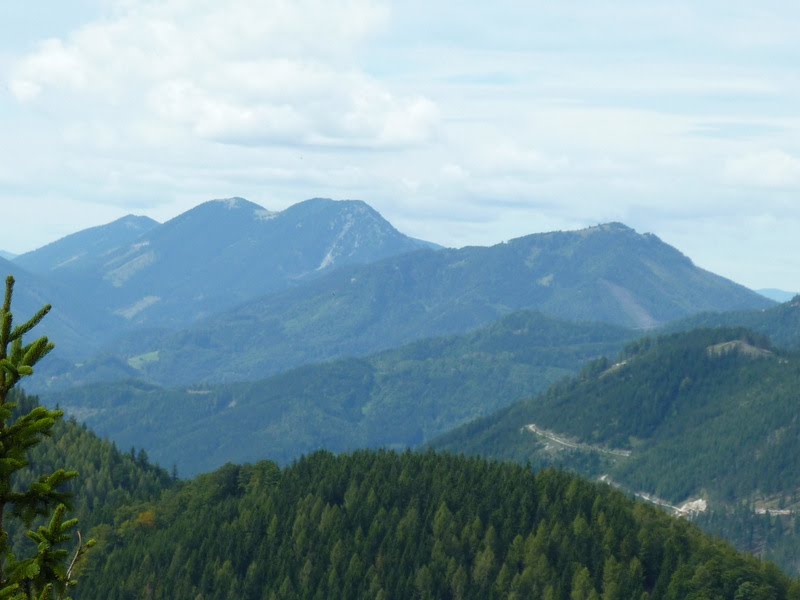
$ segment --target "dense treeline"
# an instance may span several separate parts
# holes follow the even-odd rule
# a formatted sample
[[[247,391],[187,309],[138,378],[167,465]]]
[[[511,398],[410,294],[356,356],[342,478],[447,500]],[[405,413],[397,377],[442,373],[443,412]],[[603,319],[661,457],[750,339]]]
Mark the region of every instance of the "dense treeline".
[[[530,422],[589,444],[631,450],[629,459],[587,461],[581,453],[562,453],[555,459],[567,464],[579,457],[576,467],[586,475],[596,475],[601,469],[632,489],[650,492],[677,502],[701,491],[727,503],[750,498],[780,496],[793,497],[800,481],[800,422],[796,410],[797,386],[800,381],[800,359],[771,349],[766,337],[741,329],[716,329],[644,339],[631,344],[616,361],[600,360],[590,364],[579,376],[553,387],[538,398],[520,402],[500,413],[456,431],[435,442],[435,447],[546,464],[551,458],[540,438],[519,429]]]
[[[243,467],[228,465],[173,491],[120,527],[96,562],[96,570],[82,582],[81,599],[180,598],[210,600],[292,598],[430,598],[664,599],[705,598],[767,599],[800,598],[800,587],[770,565],[737,553],[726,544],[709,539],[692,526],[628,498],[606,486],[595,485],[558,471],[535,474],[525,467],[454,456],[364,451],[343,457],[319,452],[283,470],[269,461]]]
[[[154,460],[166,465],[176,464],[182,477],[207,472],[229,462],[249,462],[269,458],[283,465],[320,448],[337,452],[376,447],[399,449],[416,446],[458,425],[546,389],[552,383],[577,372],[589,360],[618,351],[634,336],[632,331],[606,324],[564,322],[534,312],[522,311],[469,334],[425,340],[362,359],[348,359],[306,366],[257,382],[166,389],[138,381],[89,385],[42,397],[49,405],[60,404],[67,412],[78,415],[102,435],[108,435],[123,447],[135,444],[151,449]]]
[[[768,336],[777,347],[794,350],[800,350],[800,296],[795,296],[791,301],[763,310],[736,311],[717,313],[704,313],[676,321],[665,327],[666,332],[686,331],[698,328],[743,327]]]
[[[79,518],[79,529],[86,535],[96,535],[102,542],[112,526],[129,518],[132,513],[138,514],[140,504],[154,501],[166,489],[174,485],[174,480],[166,471],[150,463],[145,450],[122,452],[112,443],[102,439],[73,419],[56,423],[51,437],[45,439],[30,451],[28,468],[19,473],[15,483],[21,487],[29,485],[41,475],[61,469],[76,470],[80,475],[68,483],[64,489],[72,494],[70,515]],[[15,390],[10,396],[20,414],[26,414],[38,404],[38,398]],[[11,533],[14,544],[31,544],[19,528]]]
[[[790,573],[797,574],[800,570],[800,519],[797,514],[760,514],[755,512],[752,506],[744,504],[731,508],[719,508],[695,517],[692,521],[706,532],[730,541],[735,547],[775,563]]]
[[[459,451],[530,463],[539,468],[549,465],[565,467],[594,478],[604,473],[629,490],[651,492],[676,504],[694,496],[710,499],[712,512],[697,521],[704,528],[735,543],[738,548],[769,558],[793,573],[800,570],[800,548],[796,512],[800,504],[800,423],[797,412],[797,391],[800,380],[800,360],[797,355],[774,349],[765,335],[737,328],[694,331],[635,341],[615,360],[596,360],[577,377],[551,388],[548,392],[451,432],[432,443],[439,450]],[[627,458],[584,450],[567,450],[521,428],[530,423],[599,448],[629,449],[632,455]],[[755,508],[788,509],[792,514],[772,517],[755,513]]]

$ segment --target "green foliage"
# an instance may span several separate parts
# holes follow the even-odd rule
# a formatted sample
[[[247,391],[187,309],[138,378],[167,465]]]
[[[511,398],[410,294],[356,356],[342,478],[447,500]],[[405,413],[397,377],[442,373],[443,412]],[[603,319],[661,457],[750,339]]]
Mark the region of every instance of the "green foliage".
[[[68,587],[74,586],[76,582],[73,576],[73,570],[87,551],[97,543],[94,539],[90,539],[84,544],[81,536],[78,532],[78,548],[68,565],[64,563],[69,557],[69,552],[60,546],[73,539],[73,529],[78,524],[78,519],[63,520],[66,509],[65,504],[58,504],[48,525],[39,527],[36,531],[30,530],[26,535],[37,546],[37,555],[17,562],[10,558],[8,566],[8,581],[22,582],[18,587],[10,586],[11,589],[25,590],[19,594],[21,598],[40,597],[48,597],[54,593],[60,598],[66,593]]]
[[[57,420],[62,417],[63,412],[38,406],[26,413],[15,413],[16,405],[10,395],[12,388],[24,377],[32,375],[34,366],[55,347],[44,336],[26,345],[22,339],[47,315],[51,308],[48,304],[22,325],[14,326],[11,305],[15,279],[9,275],[6,281],[5,297],[0,313],[0,596],[14,600],[51,598],[55,593],[60,599],[76,582],[72,569],[82,555],[94,543],[91,539],[85,544],[80,541],[71,564],[67,566],[68,551],[60,546],[71,539],[71,531],[77,524],[77,519],[64,520],[66,496],[60,488],[78,472],[60,469],[44,474],[26,486],[16,485],[17,474],[28,466],[27,457],[29,450],[39,444],[43,437],[49,436]],[[48,525],[28,532],[27,536],[36,546],[36,554],[29,558],[19,558],[10,540],[10,517],[14,517],[28,527],[38,517],[46,516],[53,512]]]
[[[45,474],[69,468],[80,473],[80,477],[70,480],[62,489],[69,495],[71,508],[85,530],[91,533],[96,528],[111,525],[127,518],[143,504],[155,500],[163,491],[174,485],[174,479],[167,471],[150,462],[142,451],[120,451],[115,444],[100,438],[82,424],[71,418],[56,421],[49,436],[28,451],[28,466],[16,473],[15,482],[21,487],[30,486]],[[19,412],[31,411],[40,405],[37,398],[15,390],[13,398]],[[24,543],[24,531],[15,531],[11,538],[15,543]]]
[[[644,339],[631,344],[615,361],[601,360],[589,365],[578,377],[555,386],[536,399],[522,401],[496,414],[463,427],[432,442],[435,448],[474,453],[542,465],[557,464],[594,477],[604,473],[630,490],[649,492],[677,504],[691,497],[705,496],[716,512],[714,518],[704,516],[702,523],[748,550],[773,557],[795,573],[800,565],[797,555],[800,539],[794,526],[777,522],[766,528],[770,519],[754,514],[755,505],[797,510],[800,485],[800,427],[796,407],[800,356],[775,350],[764,335],[741,329],[715,329]],[[521,428],[530,423],[595,447],[610,447],[631,450],[629,459],[578,450],[556,451],[541,438]]]
[[[531,423],[590,444],[631,450],[630,459],[616,461],[610,472],[613,478],[633,488],[678,501],[703,490],[718,500],[733,500],[756,494],[768,495],[787,490],[791,482],[800,482],[800,428],[795,415],[796,382],[800,376],[800,359],[771,350],[766,337],[740,329],[701,330],[633,342],[613,365],[606,360],[590,364],[578,377],[557,385],[538,398],[521,402],[500,413],[433,442],[436,447],[480,453],[500,457],[536,460],[545,456],[537,437],[528,432],[520,433],[520,428]]]
[[[46,474],[69,468],[80,472],[80,477],[69,480],[61,490],[69,497],[71,509],[88,538],[97,540],[97,547],[82,560],[76,562],[73,572],[81,578],[79,589],[73,591],[73,597],[78,597],[87,577],[91,577],[102,550],[125,524],[148,512],[151,503],[160,497],[164,490],[172,488],[177,482],[166,471],[150,463],[143,451],[120,452],[113,443],[101,439],[73,419],[58,419],[54,425],[49,436],[28,450],[28,465],[15,474],[15,485],[20,488],[29,487]],[[15,553],[21,553],[30,546],[31,540],[27,530],[20,522],[12,522],[8,524],[10,543]],[[30,412],[39,406],[38,399],[14,389],[10,396],[16,406],[15,412],[21,414]],[[50,521],[38,517],[34,523],[34,531],[50,525]]]
[[[628,498],[606,486],[598,486],[560,472],[548,471],[536,474],[521,466],[443,455],[361,451],[347,457],[318,452],[281,471],[274,463],[225,467],[166,494],[152,509],[153,520],[134,519],[106,546],[94,572],[81,583],[81,600],[202,598],[209,600],[280,598],[456,598],[651,599],[762,597],[742,595],[756,592],[772,599],[797,598],[796,585],[772,566],[736,553],[729,545],[708,538],[695,527]]]
[[[139,382],[86,386],[60,393],[44,394],[43,400],[81,418],[101,434],[110,436],[123,447],[136,444],[149,448],[155,461],[165,465],[176,464],[183,476],[211,470],[227,462],[255,461],[267,456],[282,464],[320,448],[339,451],[368,447],[413,447],[477,416],[488,414],[510,402],[538,393],[557,380],[577,371],[585,361],[616,351],[634,334],[628,330],[604,324],[574,324],[549,318],[537,313],[519,312],[492,325],[466,335],[426,340],[360,360],[349,359],[304,367],[259,382],[172,389],[165,389]],[[181,418],[173,418],[179,405]]]
[[[665,331],[669,332],[686,331],[698,328],[743,327],[768,336],[773,344],[781,348],[792,350],[800,350],[800,295],[790,301],[764,310],[736,311],[720,313],[704,313],[675,322],[666,327]]]
[[[704,530],[711,534],[728,540],[741,550],[749,552],[777,564],[786,571],[795,575],[800,573],[800,519],[797,514],[760,514],[755,512],[752,504],[742,503],[732,507],[721,506],[695,518],[694,522]]]

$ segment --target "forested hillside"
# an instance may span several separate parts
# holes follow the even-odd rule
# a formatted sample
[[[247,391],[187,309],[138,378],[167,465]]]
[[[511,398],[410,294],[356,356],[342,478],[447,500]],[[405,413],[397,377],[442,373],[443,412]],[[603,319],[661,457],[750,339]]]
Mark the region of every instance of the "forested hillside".
[[[0,272],[5,276],[13,276],[18,283],[15,295],[15,310],[20,319],[30,317],[45,304],[59,298],[47,319],[40,325],[41,333],[59,341],[59,349],[56,353],[60,358],[50,357],[48,363],[59,362],[68,356],[73,361],[79,360],[93,354],[106,339],[104,331],[109,321],[103,314],[98,314],[78,298],[75,290],[29,272],[13,262],[0,258]]]
[[[535,475],[524,467],[453,456],[359,452],[348,457],[317,453],[284,470],[269,462],[243,467],[229,465],[176,490],[122,526],[94,563],[94,570],[81,582],[80,599],[93,600],[203,598],[207,600],[319,598],[478,598],[599,599],[605,600],[711,598],[799,598],[800,588],[774,567],[733,551],[729,545],[709,539],[688,523],[673,519],[653,508],[632,501],[607,486],[598,486],[552,470]]]
[[[80,476],[68,484],[73,495],[72,509],[86,531],[95,525],[114,522],[116,511],[125,506],[130,506],[157,498],[163,490],[173,485],[175,480],[164,470],[150,461],[146,451],[141,448],[137,450],[132,447],[127,451],[121,451],[112,443],[102,439],[84,425],[70,419],[56,424],[53,435],[34,448],[30,457],[30,468],[25,471],[21,480],[33,481],[39,474],[52,472],[59,469],[75,469]],[[22,409],[30,410],[37,402],[37,398],[17,393],[13,399]]]
[[[304,367],[254,383],[163,388],[135,381],[84,386],[41,396],[48,405],[58,404],[122,446],[141,445],[149,449],[156,460],[165,465],[177,465],[182,477],[210,470],[225,463],[254,461],[269,458],[283,464],[318,449],[344,451],[370,447],[412,448],[463,423],[546,389],[549,385],[578,371],[586,361],[617,351],[636,334],[632,331],[611,325],[558,321],[537,313],[520,312],[470,334],[425,340],[363,359],[349,359]]]
[[[14,485],[20,489],[37,480],[40,475],[52,473],[59,469],[76,470],[80,475],[67,484],[65,491],[71,492],[70,516],[79,518],[78,528],[86,539],[93,536],[99,543],[92,552],[100,552],[118,525],[141,513],[143,504],[155,501],[165,490],[174,486],[176,482],[167,472],[150,462],[144,450],[122,452],[113,444],[100,438],[87,428],[73,420],[56,422],[52,437],[46,438],[29,452],[29,467],[19,473]],[[36,398],[17,391],[10,394],[9,401],[15,403],[19,414],[26,414],[39,403]],[[31,542],[15,521],[9,521],[10,537],[15,547],[30,548]]]
[[[83,533],[97,538],[75,595],[76,599],[191,598],[223,599],[332,597],[395,598],[639,598],[647,590],[652,598],[683,598],[696,591],[711,597],[800,598],[800,589],[776,569],[734,552],[727,545],[709,540],[692,527],[605,487],[552,471],[535,475],[523,467],[448,456],[360,452],[348,457],[319,453],[283,470],[272,463],[228,467],[179,486],[162,470],[150,464],[145,452],[122,452],[73,421],[65,421],[30,457],[35,473],[65,467],[78,469],[74,505]],[[36,399],[18,393],[14,399],[27,410]],[[17,531],[14,543],[28,543]]]
[[[704,313],[679,320],[665,327],[666,332],[687,331],[698,328],[731,327],[744,327],[768,336],[773,344],[781,348],[796,350],[800,350],[800,295],[787,302],[767,309],[744,311],[735,311],[719,313]]]
[[[531,462],[536,465],[558,464],[594,477],[603,475],[633,491],[650,493],[676,504],[695,497],[707,500],[715,516],[713,529],[740,543],[743,548],[772,556],[779,546],[784,566],[794,570],[800,565],[793,525],[800,485],[800,424],[797,413],[797,391],[800,380],[800,357],[774,349],[763,335],[740,329],[699,330],[633,342],[615,361],[595,361],[577,377],[552,388],[542,395],[516,404],[492,416],[467,425],[432,442],[435,448]],[[741,514],[731,521],[743,505],[752,523],[738,532],[733,523],[743,523]],[[781,522],[767,523],[754,512],[780,516]]]
[[[534,309],[564,320],[598,321],[647,329],[701,311],[771,307],[774,303],[735,283],[697,268],[688,258],[653,235],[642,235],[618,222],[577,231],[535,234],[494,246],[408,253],[365,266],[344,268],[285,292],[272,294],[209,318],[176,333],[141,333],[119,342],[108,352],[123,362],[137,365],[145,378],[163,385],[254,380],[304,364],[350,356],[363,356],[424,338],[466,332],[517,310]]]
[[[613,459],[611,475],[634,487],[678,502],[703,490],[717,499],[732,499],[748,495],[768,495],[791,491],[789,482],[800,482],[800,443],[793,429],[799,425],[796,418],[796,390],[800,375],[800,359],[772,349],[766,337],[740,329],[696,330],[632,343],[615,361],[599,360],[587,367],[580,376],[549,389],[544,395],[515,404],[501,413],[465,427],[434,443],[438,447],[519,459],[548,459],[543,437],[519,429],[531,423],[587,444],[632,452],[628,459]]]

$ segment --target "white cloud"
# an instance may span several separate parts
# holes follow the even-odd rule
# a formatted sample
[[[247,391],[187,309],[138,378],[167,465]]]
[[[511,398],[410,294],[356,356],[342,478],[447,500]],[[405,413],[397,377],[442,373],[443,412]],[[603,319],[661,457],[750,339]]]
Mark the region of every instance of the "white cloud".
[[[331,3],[315,0],[232,0],[228,2],[169,0],[165,2],[121,2],[114,17],[85,26],[65,38],[44,41],[37,51],[20,59],[12,70],[10,88],[21,103],[40,101],[47,106],[57,105],[63,117],[77,119],[95,112],[125,112],[138,119],[156,121],[150,127],[183,128],[189,137],[246,145],[304,145],[390,147],[424,142],[434,134],[439,115],[434,102],[418,95],[402,97],[350,65],[350,59],[360,44],[381,29],[388,16],[388,7],[378,0],[353,0]]]
[[[496,176],[520,174],[521,175],[539,175],[556,173],[568,169],[570,162],[566,156],[546,156],[541,152],[531,148],[527,148],[507,140],[504,144],[481,146],[481,151],[476,161],[479,168]]]
[[[724,168],[724,174],[731,183],[751,186],[771,188],[783,188],[800,186],[800,159],[781,150],[771,150],[749,154],[728,160]]]
[[[42,42],[37,52],[27,57],[18,65],[17,70],[10,83],[11,90],[21,102],[29,101],[39,96],[45,88],[52,87],[80,90],[86,89],[90,81],[88,70],[88,65],[79,49],[66,46],[61,39],[49,39]]]
[[[444,180],[448,181],[460,182],[466,180],[470,177],[470,172],[460,165],[451,163],[448,163],[441,168],[440,175]]]
[[[15,80],[10,82],[10,88],[12,92],[19,101],[24,102],[33,99],[39,95],[42,89],[40,85],[31,81],[23,80]]]

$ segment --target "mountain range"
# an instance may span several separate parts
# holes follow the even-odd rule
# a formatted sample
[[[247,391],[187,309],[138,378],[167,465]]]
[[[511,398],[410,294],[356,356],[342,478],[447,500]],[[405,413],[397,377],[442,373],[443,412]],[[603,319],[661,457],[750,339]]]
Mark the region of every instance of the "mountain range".
[[[29,271],[44,276],[50,276],[61,281],[69,281],[78,274],[101,266],[115,250],[159,226],[158,221],[142,216],[128,215],[110,223],[86,229],[67,236],[35,250],[15,257],[15,263]]]
[[[363,202],[315,199],[302,202],[280,212],[272,212],[241,197],[206,202],[160,225],[149,218],[129,216],[107,225],[80,232],[17,258],[16,263],[35,273],[79,290],[83,297],[96,311],[117,317],[117,328],[185,325],[200,318],[270,292],[286,289],[338,266],[370,262],[386,257],[433,245],[408,238],[397,231],[375,211]]]
[[[798,473],[793,394],[799,374],[797,301],[781,305],[703,269],[657,237],[614,222],[577,231],[534,234],[491,247],[445,249],[402,235],[363,202],[314,199],[275,213],[238,197],[207,202],[165,223],[132,216],[73,235],[1,265],[20,279],[20,314],[48,301],[58,306],[42,330],[60,345],[35,378],[48,397],[123,446],[142,445],[158,460],[192,474],[232,461],[276,460],[285,465],[319,448],[347,452],[357,447],[405,448],[420,445],[546,466],[563,466],[666,505],[691,501],[709,508],[697,522],[795,570],[800,547],[793,536]],[[772,576],[704,588],[702,575],[722,560],[734,572],[756,574],[728,550],[712,557],[706,541],[691,577],[674,562],[654,560],[641,532],[619,541],[621,553],[614,554],[600,514],[586,513],[584,521],[598,524],[604,559],[557,564],[554,577],[546,576],[541,553],[519,562],[508,558],[514,538],[506,524],[519,517],[518,467],[499,467],[495,479],[505,495],[494,498],[492,541],[478,545],[459,521],[463,577],[456,554],[439,563],[446,539],[431,540],[432,556],[414,563],[414,578],[386,579],[375,574],[387,558],[374,543],[363,544],[376,520],[360,521],[378,507],[363,479],[399,481],[382,505],[390,529],[372,532],[400,548],[411,531],[435,529],[443,498],[420,496],[407,505],[409,472],[439,473],[446,482],[470,469],[486,474],[493,463],[420,454],[362,453],[334,459],[323,451],[283,469],[270,462],[248,467],[230,466],[182,487],[150,463],[146,452],[121,456],[112,444],[108,459],[131,478],[153,485],[144,495],[114,494],[108,473],[92,474],[80,510],[90,515],[97,491],[102,550],[93,569],[105,598],[135,595],[251,597],[257,565],[251,555],[265,556],[274,548],[251,543],[242,561],[221,561],[218,531],[208,545],[175,563],[192,574],[187,578],[132,563],[180,538],[178,549],[195,546],[181,515],[222,522],[231,530],[270,514],[280,498],[309,498],[310,490],[322,490],[312,512],[287,510],[255,528],[270,532],[275,518],[294,521],[287,538],[268,533],[282,557],[318,529],[338,532],[315,542],[330,557],[358,547],[346,564],[337,558],[323,569],[299,564],[274,571],[276,597],[289,597],[318,580],[315,589],[346,594],[373,569],[364,597],[386,588],[401,596],[455,589],[466,580],[478,589],[554,596],[628,597],[612,585],[670,599],[696,594],[783,597],[789,584]],[[583,484],[571,477],[543,475],[536,513],[567,505]],[[558,516],[546,520],[547,537],[567,557],[573,544]],[[324,510],[354,519],[334,530],[338,517],[322,517]],[[462,489],[448,504],[463,498],[473,516],[474,503]],[[226,510],[259,516],[226,521]],[[520,544],[543,544],[530,529]],[[226,591],[201,581],[229,581]],[[122,587],[116,587],[120,569],[129,574]],[[639,505],[630,518],[641,519],[647,511]],[[271,485],[287,486],[275,497]]]
[[[348,356],[362,356],[431,336],[461,333],[489,323],[516,310],[533,309],[561,319],[602,322],[645,329],[703,311],[766,308],[775,303],[735,283],[696,267],[688,258],[652,234],[640,234],[621,224],[608,224],[579,231],[535,234],[490,247],[414,251],[364,265],[346,266],[286,290],[261,297],[178,330],[141,331],[116,341],[97,361],[107,365],[110,356],[124,369],[134,365],[145,379],[162,385],[255,380],[301,365]],[[69,381],[81,382],[80,374]]]
[[[143,445],[161,465],[175,465],[183,476],[211,470],[229,462],[250,462],[266,457],[284,464],[320,448],[338,452],[379,447],[402,449],[416,446],[467,421],[534,394],[579,370],[585,362],[616,351],[636,335],[633,331],[610,325],[559,321],[536,313],[520,312],[466,335],[428,339],[361,359],[346,359],[301,367],[255,382],[164,388],[134,380],[81,386],[41,396],[46,403],[61,407],[122,446]],[[174,416],[180,406],[180,419]]]

